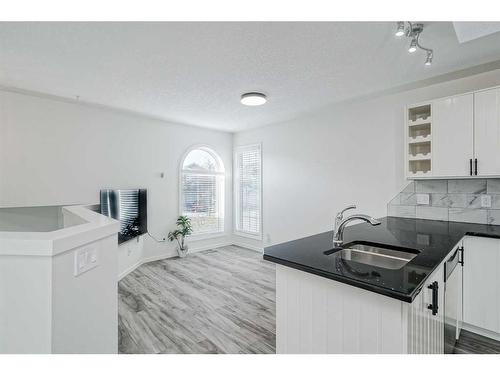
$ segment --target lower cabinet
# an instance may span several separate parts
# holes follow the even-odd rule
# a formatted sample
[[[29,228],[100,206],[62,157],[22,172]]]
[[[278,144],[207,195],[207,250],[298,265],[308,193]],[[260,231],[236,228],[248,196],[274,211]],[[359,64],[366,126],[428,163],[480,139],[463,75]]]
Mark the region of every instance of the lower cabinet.
[[[384,353],[407,354],[405,353],[439,354],[444,352],[444,325],[443,320],[444,302],[443,267],[441,266],[430,276],[422,290],[411,304],[342,283],[283,266],[276,265],[276,342],[278,354],[303,354],[324,353],[339,354],[364,353],[369,354]],[[437,301],[434,315],[429,306]],[[434,289],[427,288],[435,283],[439,286]]]
[[[496,339],[500,339],[500,240],[498,239],[467,236],[464,240],[464,316],[465,328]]]

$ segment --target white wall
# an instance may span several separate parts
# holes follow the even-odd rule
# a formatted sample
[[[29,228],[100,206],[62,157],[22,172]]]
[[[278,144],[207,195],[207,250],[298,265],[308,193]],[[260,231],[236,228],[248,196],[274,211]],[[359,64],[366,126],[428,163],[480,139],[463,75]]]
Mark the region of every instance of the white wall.
[[[290,121],[236,134],[234,140],[234,146],[262,142],[263,147],[263,204],[264,246],[298,238],[332,229],[335,212],[352,202],[358,205],[359,211],[376,216],[386,216],[386,203],[405,186],[403,163],[404,143],[404,105],[500,84],[500,69],[465,78],[396,94],[382,96],[372,99],[342,103],[324,108]],[[259,242],[241,238],[238,242],[246,242],[259,247]]]
[[[62,253],[52,258],[52,276],[50,297],[52,301],[51,310],[51,324],[52,332],[51,353],[84,353],[115,354],[118,350],[118,319],[117,274],[118,270],[116,249],[117,234],[95,241],[79,248],[94,247],[97,252],[98,266],[75,277],[74,272],[74,260],[76,249]]]
[[[229,243],[232,224],[232,186],[231,182],[232,160],[232,134],[155,120],[126,113],[92,106],[0,90],[0,207],[15,206],[84,204],[99,203],[99,189],[104,188],[148,188],[148,229],[155,236],[163,238],[174,223],[179,210],[178,195],[178,171],[180,160],[185,150],[194,144],[206,144],[212,146],[222,159],[226,170],[225,203],[226,232],[224,237],[191,243],[191,249],[204,248]],[[150,259],[173,255],[175,250],[172,243],[156,243],[145,235],[143,249],[138,244],[136,252],[132,251],[128,260],[128,251],[120,251],[120,266],[126,268],[137,262],[137,251],[142,251],[142,257]],[[165,178],[160,178],[160,172],[165,172]]]

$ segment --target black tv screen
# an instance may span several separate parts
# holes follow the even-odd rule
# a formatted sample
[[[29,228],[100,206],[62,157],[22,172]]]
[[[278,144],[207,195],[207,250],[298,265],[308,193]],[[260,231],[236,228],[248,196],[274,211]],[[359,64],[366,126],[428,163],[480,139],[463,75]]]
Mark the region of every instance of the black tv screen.
[[[122,243],[143,234],[147,233],[147,189],[104,189],[100,191],[100,212],[104,215],[120,221],[120,231],[118,235],[118,242]]]

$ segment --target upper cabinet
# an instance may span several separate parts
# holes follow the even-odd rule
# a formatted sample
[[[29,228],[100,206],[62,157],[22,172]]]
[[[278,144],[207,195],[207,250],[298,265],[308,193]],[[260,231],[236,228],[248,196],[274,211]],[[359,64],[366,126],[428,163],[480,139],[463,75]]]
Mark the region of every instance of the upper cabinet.
[[[405,152],[406,174],[408,178],[442,178],[484,176],[500,176],[500,88],[486,90],[434,100],[427,103],[406,107],[406,129]]]
[[[480,176],[500,175],[500,88],[478,92],[474,94],[474,159],[474,173]]]
[[[433,113],[433,175],[445,177],[460,176],[466,176],[470,174],[470,166],[473,156],[473,111],[474,101],[473,94],[468,94],[437,100],[432,103]]]

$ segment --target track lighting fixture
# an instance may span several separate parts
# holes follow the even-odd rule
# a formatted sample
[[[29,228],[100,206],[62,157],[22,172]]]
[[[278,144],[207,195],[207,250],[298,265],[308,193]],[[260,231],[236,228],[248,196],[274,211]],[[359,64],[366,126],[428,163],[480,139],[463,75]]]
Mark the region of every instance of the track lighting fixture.
[[[409,53],[414,53],[419,49],[425,51],[427,54],[425,62],[425,65],[428,66],[432,64],[433,54],[433,50],[422,46],[419,42],[419,37],[423,30],[424,25],[420,23],[414,23],[407,21],[397,21],[397,28],[395,34],[398,37],[405,36],[412,39],[411,40],[408,50]],[[404,28],[407,23],[408,27]]]

